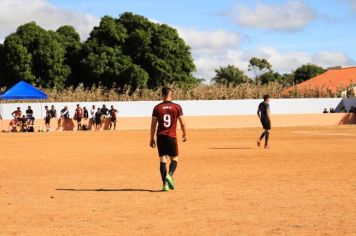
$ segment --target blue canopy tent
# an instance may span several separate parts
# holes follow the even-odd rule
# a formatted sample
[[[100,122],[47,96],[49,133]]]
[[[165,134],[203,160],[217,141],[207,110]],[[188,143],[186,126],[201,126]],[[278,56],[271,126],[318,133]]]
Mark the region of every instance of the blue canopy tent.
[[[0,100],[44,100],[48,98],[48,97],[45,93],[29,84],[23,81],[20,81],[5,92],[0,95]],[[41,108],[41,117],[42,115],[42,106]],[[1,118],[2,116],[2,108],[1,110]]]
[[[48,97],[45,93],[29,84],[23,81],[20,81],[12,87],[2,94],[0,96],[0,100],[44,100],[48,98]]]

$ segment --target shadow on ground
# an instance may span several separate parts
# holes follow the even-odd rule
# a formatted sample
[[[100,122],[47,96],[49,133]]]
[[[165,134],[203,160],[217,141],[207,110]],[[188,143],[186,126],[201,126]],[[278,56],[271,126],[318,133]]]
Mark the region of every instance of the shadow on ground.
[[[162,192],[161,190],[157,190],[141,189],[131,189],[127,188],[129,189],[56,189],[56,191],[65,191],[82,192],[150,192],[154,193],[158,192]]]

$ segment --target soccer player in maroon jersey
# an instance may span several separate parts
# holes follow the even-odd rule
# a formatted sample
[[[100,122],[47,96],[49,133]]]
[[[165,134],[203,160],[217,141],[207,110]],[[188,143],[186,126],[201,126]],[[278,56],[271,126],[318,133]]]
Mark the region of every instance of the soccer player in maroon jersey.
[[[154,137],[157,129],[157,146],[160,159],[160,170],[161,176],[163,183],[163,191],[167,191],[170,189],[174,190],[174,183],[172,177],[177,167],[178,159],[178,148],[176,135],[177,121],[178,119],[183,133],[182,138],[183,142],[187,141],[186,140],[186,132],[185,123],[183,119],[183,114],[181,106],[172,102],[172,90],[165,86],[162,90],[162,94],[163,102],[155,106],[152,117],[151,127],[151,131],[150,146],[155,149],[156,145],[156,142]],[[171,161],[169,167],[169,171],[167,174],[167,169],[166,164],[169,157]],[[158,128],[156,127],[158,122]]]

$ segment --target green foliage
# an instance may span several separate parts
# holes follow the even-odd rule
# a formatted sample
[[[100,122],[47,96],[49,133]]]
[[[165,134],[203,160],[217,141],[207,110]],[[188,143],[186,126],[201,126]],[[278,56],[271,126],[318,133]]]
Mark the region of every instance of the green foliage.
[[[72,26],[62,26],[55,31],[47,31],[37,25],[33,22],[19,26],[16,32],[8,36],[5,41],[0,47],[0,76],[1,74],[0,85],[5,86],[10,86],[21,80],[46,88],[62,89],[66,87],[82,84],[88,88],[98,84],[109,88],[117,87],[118,91],[134,90],[145,87],[153,88],[167,84],[173,84],[178,86],[187,87],[198,84],[199,80],[193,77],[192,73],[195,69],[190,49],[179,36],[176,30],[166,25],[153,23],[144,17],[130,13],[124,13],[118,19],[107,16],[102,18],[99,26],[94,28],[89,37],[84,43],[80,43],[80,36]]]
[[[231,86],[235,86],[240,84],[245,83],[251,82],[251,79],[246,76],[243,71],[242,71],[238,68],[232,65],[228,65],[227,67],[220,67],[220,69],[216,70],[215,69],[216,75],[212,80],[212,82],[219,85],[223,85],[228,87]]]
[[[272,67],[270,63],[265,59],[261,59],[253,57],[254,58],[251,58],[249,62],[248,69],[249,71],[253,72],[256,79],[257,80],[264,74],[272,71]]]
[[[175,84],[183,86],[197,83],[197,80],[191,75],[195,68],[189,47],[185,43],[179,36],[176,30],[166,25],[154,24],[144,17],[130,13],[124,13],[117,19],[107,16],[102,18],[100,25],[94,29],[89,38],[83,45],[81,63],[83,74],[81,82],[88,86],[101,84],[105,86],[111,87],[115,85],[122,91],[128,87],[132,90],[144,87],[155,88],[167,84]]]
[[[4,72],[4,78],[1,79],[1,85],[10,86],[19,81],[22,80],[47,88],[53,87],[60,89],[64,87],[66,79],[67,79],[71,72],[71,68],[65,64],[66,49],[62,39],[58,33],[44,30],[33,22],[18,27],[17,31],[6,38],[4,43],[3,50]]]
[[[307,65],[303,65],[296,69],[296,70],[294,73],[294,83],[296,84],[301,83],[314,77],[325,72],[325,71],[326,70],[319,66],[311,64],[305,64]]]

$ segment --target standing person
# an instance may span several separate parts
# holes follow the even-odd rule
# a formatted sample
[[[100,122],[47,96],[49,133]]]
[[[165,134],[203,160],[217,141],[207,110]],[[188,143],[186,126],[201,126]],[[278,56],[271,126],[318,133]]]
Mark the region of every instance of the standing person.
[[[100,108],[98,108],[95,114],[95,128],[96,130],[100,130],[101,128],[101,121],[102,113]]]
[[[114,130],[116,130],[117,116],[116,114],[118,113],[118,110],[115,109],[113,105],[112,104],[110,111],[111,121],[109,129],[111,130],[112,126],[113,123],[114,125]]]
[[[57,112],[54,105],[51,105],[50,114],[51,112],[51,117],[53,118],[57,118]]]
[[[28,125],[33,125],[34,123],[35,118],[34,118],[33,114],[33,110],[32,110],[31,106],[28,106],[28,109],[26,111],[26,117]]]
[[[84,105],[83,110],[83,117],[84,119],[88,119],[89,117],[89,113],[86,107]]]
[[[268,146],[269,140],[269,136],[271,128],[270,109],[269,103],[270,101],[270,97],[269,95],[265,95],[263,98],[264,100],[263,102],[259,104],[257,112],[257,114],[262,124],[264,131],[260,137],[257,141],[257,146],[260,147],[262,139],[265,138],[265,144],[264,148],[269,148],[269,144]]]
[[[109,117],[110,113],[109,109],[107,108],[105,104],[104,104],[101,109],[102,117],[102,122],[104,122],[104,128],[106,123],[106,122]]]
[[[176,135],[177,121],[178,119],[183,133],[182,138],[184,143],[186,140],[186,132],[185,123],[183,119],[183,114],[181,106],[172,102],[172,90],[166,86],[162,90],[162,94],[163,102],[155,106],[152,116],[151,128],[150,137],[150,146],[155,149],[156,145],[156,142],[154,137],[157,129],[157,143],[158,151],[160,159],[160,171],[163,184],[162,191],[167,191],[170,189],[174,190],[174,183],[172,177],[177,167],[178,159],[178,148]],[[169,167],[169,171],[167,174],[167,169],[166,165],[168,157],[171,161]],[[156,127],[158,122],[158,128]]]
[[[61,115],[60,119],[62,120],[66,120],[69,119],[69,111],[67,106],[65,106],[61,111]]]
[[[22,116],[22,112],[20,107],[17,107],[17,109],[11,113],[11,114],[16,122],[21,122]]]
[[[91,110],[90,111],[92,122],[92,128],[93,126],[95,130],[96,125],[95,118],[96,109],[95,105],[93,105]]]
[[[77,122],[77,130],[81,130],[81,122],[83,115],[83,109],[79,106],[81,105],[77,104],[77,107],[75,111],[75,115],[74,116]]]
[[[48,106],[45,106],[45,119],[46,131],[48,132],[50,131],[50,127],[51,113],[49,109],[48,110]]]

